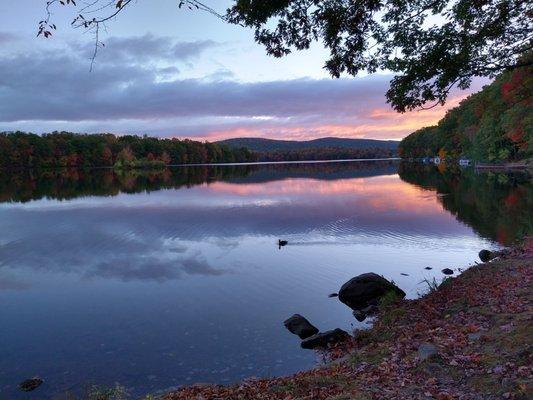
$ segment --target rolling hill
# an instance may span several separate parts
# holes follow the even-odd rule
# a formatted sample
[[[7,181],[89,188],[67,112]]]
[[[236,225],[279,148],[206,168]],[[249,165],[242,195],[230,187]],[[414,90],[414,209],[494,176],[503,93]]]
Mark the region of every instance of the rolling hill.
[[[345,149],[366,149],[377,148],[396,151],[399,142],[391,140],[353,139],[329,137],[306,141],[300,141],[280,140],[257,138],[238,138],[228,139],[217,142],[217,144],[226,145],[232,148],[240,148],[244,147],[252,151],[261,152],[290,151],[306,149],[340,148]]]

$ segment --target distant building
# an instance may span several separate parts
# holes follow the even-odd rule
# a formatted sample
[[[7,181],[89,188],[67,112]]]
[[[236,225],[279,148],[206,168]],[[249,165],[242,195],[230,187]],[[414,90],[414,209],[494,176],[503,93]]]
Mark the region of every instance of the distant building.
[[[460,159],[459,161],[459,165],[462,166],[469,166],[471,165],[471,161],[468,159]]]

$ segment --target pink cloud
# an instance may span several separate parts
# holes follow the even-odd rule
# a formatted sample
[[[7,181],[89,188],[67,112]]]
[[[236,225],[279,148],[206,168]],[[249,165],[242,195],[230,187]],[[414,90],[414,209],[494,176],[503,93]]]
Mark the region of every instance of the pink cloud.
[[[245,136],[303,140],[329,136],[358,138],[399,139],[421,127],[435,124],[452,107],[468,94],[478,89],[481,81],[474,81],[473,87],[467,92],[454,92],[445,106],[429,110],[397,114],[386,102],[385,96],[391,76],[377,74],[363,77],[335,79],[313,79],[307,78],[275,81],[243,82],[228,80],[207,81],[200,79],[183,79],[178,76],[168,79],[168,68],[151,67],[129,61],[138,59],[135,49],[142,48],[147,58],[151,57],[154,49],[168,57],[177,55],[176,45],[167,38],[144,36],[118,42],[123,46],[120,57],[103,59],[93,73],[86,72],[86,50],[74,47],[50,53],[38,52],[5,56],[0,64],[0,74],[3,78],[3,89],[0,93],[0,131],[23,129],[39,133],[55,130],[147,134],[159,136],[211,140]],[[184,57],[199,53],[212,43],[194,42],[181,45],[179,54]],[[42,93],[48,93],[44,102]]]

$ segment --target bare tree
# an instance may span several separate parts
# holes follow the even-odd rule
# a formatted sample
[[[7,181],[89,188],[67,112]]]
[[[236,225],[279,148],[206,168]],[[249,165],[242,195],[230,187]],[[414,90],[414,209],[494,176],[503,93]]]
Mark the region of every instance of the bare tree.
[[[38,23],[38,28],[37,37],[41,36],[45,38],[50,38],[57,29],[57,25],[53,21],[53,9],[57,6],[72,6],[74,15],[70,25],[74,28],[83,29],[93,34],[94,46],[94,50],[91,59],[91,70],[93,68],[99,49],[105,47],[105,43],[100,40],[100,33],[102,29],[107,30],[106,23],[112,20],[128,7],[138,2],[135,0],[91,0],[87,1],[65,0],[47,0],[45,8],[45,18]],[[179,9],[199,10],[207,12],[224,21],[225,17],[200,1],[196,0],[180,0],[176,3]]]

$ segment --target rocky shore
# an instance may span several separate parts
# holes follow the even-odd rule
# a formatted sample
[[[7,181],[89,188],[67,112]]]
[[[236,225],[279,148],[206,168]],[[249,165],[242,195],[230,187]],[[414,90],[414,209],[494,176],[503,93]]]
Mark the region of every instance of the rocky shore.
[[[329,361],[327,365],[286,377],[248,380],[233,386],[206,385],[186,387],[163,396],[165,400],[263,400],[267,399],[292,400],[299,399],[320,400],[411,399],[466,400],[489,399],[527,399],[533,396],[533,372],[531,348],[533,305],[533,247],[527,244],[524,248],[515,249],[499,253],[497,258],[470,268],[456,278],[450,278],[438,287],[429,287],[426,295],[416,300],[403,300],[401,295],[380,304],[375,323],[371,329],[353,331],[353,335],[343,334],[334,343],[328,342],[323,350]],[[286,321],[286,327],[306,341],[321,334],[304,318],[296,315]],[[357,310],[363,305],[351,303],[352,308]]]

